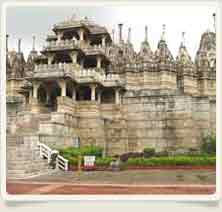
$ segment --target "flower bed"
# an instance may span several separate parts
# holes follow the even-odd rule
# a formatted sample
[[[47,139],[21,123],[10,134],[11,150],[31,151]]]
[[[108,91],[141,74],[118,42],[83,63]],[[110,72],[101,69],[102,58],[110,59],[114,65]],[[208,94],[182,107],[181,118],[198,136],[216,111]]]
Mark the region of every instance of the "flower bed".
[[[215,170],[216,161],[216,157],[214,156],[170,156],[166,157],[162,157],[142,158],[131,158],[126,161],[121,163],[121,166],[123,170],[149,169],[204,169]],[[96,159],[95,169],[93,170],[100,171],[106,171],[110,170],[110,163],[112,160],[111,156],[107,158],[100,158]],[[69,170],[77,170],[77,165],[73,164],[75,165],[71,165]],[[81,168],[84,170],[84,167]]]
[[[115,157],[115,159],[119,158],[121,162],[120,163],[121,169],[182,169],[215,169],[216,161],[216,156],[205,152],[201,154],[191,155],[179,155],[169,156],[164,152],[160,154],[155,153],[155,151],[151,148],[145,148],[143,152],[131,152],[125,153],[119,157]],[[95,146],[83,146],[85,147],[78,148],[70,147],[60,150],[60,154],[69,161],[69,170],[77,170],[79,159],[81,157],[82,170],[84,170],[83,163],[83,156],[89,155],[96,156],[95,165],[94,170],[100,171],[110,170],[110,164],[114,159],[114,157],[102,157],[102,148]]]

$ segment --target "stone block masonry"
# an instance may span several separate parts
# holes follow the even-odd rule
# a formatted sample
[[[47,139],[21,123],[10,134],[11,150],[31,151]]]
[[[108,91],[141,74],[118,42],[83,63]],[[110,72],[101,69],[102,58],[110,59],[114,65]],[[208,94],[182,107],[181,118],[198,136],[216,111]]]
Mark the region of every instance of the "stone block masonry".
[[[52,148],[62,148],[74,145],[76,138],[80,138],[80,145],[97,145],[102,147],[105,155],[118,155],[128,152],[141,152],[146,147],[152,147],[159,151],[165,150],[174,152],[180,149],[200,148],[202,138],[206,133],[216,133],[216,33],[208,30],[201,35],[200,44],[194,60],[190,56],[184,42],[184,35],[176,58],[174,59],[168,47],[165,34],[165,24],[155,52],[151,50],[148,39],[147,25],[145,28],[145,39],[142,43],[139,52],[135,51],[129,35],[126,43],[122,37],[122,24],[119,25],[119,42],[115,43],[106,28],[93,23],[86,19],[80,20],[72,19],[53,25],[53,34],[46,37],[46,45],[39,54],[33,47],[26,62],[20,48],[21,40],[19,40],[19,51],[6,51],[7,73],[7,153],[8,177],[27,177],[45,170],[44,165],[37,155],[36,151],[38,142],[44,143]]]

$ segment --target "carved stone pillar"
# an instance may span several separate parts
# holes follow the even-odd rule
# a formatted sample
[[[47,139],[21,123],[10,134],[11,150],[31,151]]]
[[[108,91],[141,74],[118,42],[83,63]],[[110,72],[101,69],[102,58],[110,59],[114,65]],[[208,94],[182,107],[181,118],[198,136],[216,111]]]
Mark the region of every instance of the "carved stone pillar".
[[[94,101],[95,101],[95,95],[96,85],[93,84],[89,87],[91,87],[91,100]]]
[[[60,42],[63,35],[62,32],[58,32],[57,37],[57,42],[59,43]]]
[[[76,89],[77,88],[73,87],[73,91],[72,96],[73,101],[76,101]]]
[[[98,99],[98,103],[101,104],[101,92],[102,94],[101,90],[98,90],[97,95]]]
[[[116,104],[120,104],[120,90],[121,89],[117,88],[115,90],[115,102]]]
[[[71,52],[70,55],[71,59],[72,57],[72,62],[73,64],[77,63],[77,52]]]
[[[59,83],[61,90],[61,96],[64,97],[66,96],[66,81],[64,80],[60,80]]]
[[[102,45],[103,47],[106,46],[106,37],[104,35],[102,38]]]
[[[31,88],[29,91],[29,103],[31,103],[31,99],[33,94],[32,92],[33,92]]]
[[[50,90],[48,88],[46,91],[46,103],[48,104],[50,101]]]
[[[33,98],[37,99],[38,97],[38,89],[40,85],[40,83],[38,82],[34,82],[33,85]]]
[[[80,29],[79,32],[80,41],[83,41],[84,39],[84,30],[82,29]]]
[[[98,55],[97,58],[97,68],[101,68],[101,63],[102,59],[101,56]]]
[[[53,59],[54,55],[50,54],[48,57],[48,65],[52,64]]]

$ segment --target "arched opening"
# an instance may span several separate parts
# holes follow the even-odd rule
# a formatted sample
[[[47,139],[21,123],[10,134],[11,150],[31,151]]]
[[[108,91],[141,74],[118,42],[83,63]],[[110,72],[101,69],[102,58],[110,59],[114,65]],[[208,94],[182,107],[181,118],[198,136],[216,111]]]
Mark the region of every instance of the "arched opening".
[[[120,50],[118,52],[120,56],[123,56],[123,52],[124,51]]]
[[[48,82],[43,82],[38,89],[38,100],[42,105],[43,106],[47,107],[49,111],[56,111],[57,109],[57,97],[60,96],[61,96],[61,89],[56,81],[46,81]]]
[[[72,59],[69,55],[68,53],[62,52],[57,52],[54,57],[54,60],[53,58],[52,64],[65,63],[72,63]]]
[[[87,101],[91,100],[91,88],[88,86],[81,86],[79,87],[78,87],[77,91],[76,100],[79,101]]]
[[[101,103],[106,104],[115,103],[115,92],[113,88],[106,88],[102,90],[101,95]]]
[[[66,96],[72,98],[73,94],[73,92],[74,86],[72,81],[68,81],[67,83],[66,81]]]
[[[62,40],[63,39],[64,40],[69,39],[67,40],[72,40],[73,38],[73,37],[77,40],[81,39],[80,38],[79,35],[77,31],[69,30],[71,31],[65,31],[63,34]]]
[[[47,95],[46,86],[43,82],[39,87],[38,90],[38,94],[37,99],[38,97],[38,102],[42,104],[46,104]]]
[[[48,107],[49,107],[51,111],[56,111],[57,109],[57,97],[60,96],[61,96],[61,89],[59,85],[56,81],[51,81],[46,84],[49,86],[50,91],[50,95],[48,103]]]
[[[97,66],[97,60],[95,56],[87,56],[86,58],[85,56],[83,67],[87,69],[90,68],[96,68]],[[77,63],[80,63],[81,57],[79,58],[78,56],[78,60],[79,62]]]

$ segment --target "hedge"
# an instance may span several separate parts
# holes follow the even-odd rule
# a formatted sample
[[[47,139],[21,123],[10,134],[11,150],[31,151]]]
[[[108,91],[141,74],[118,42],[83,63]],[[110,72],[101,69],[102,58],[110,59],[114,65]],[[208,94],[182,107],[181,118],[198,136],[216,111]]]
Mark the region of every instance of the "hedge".
[[[130,158],[126,163],[126,165],[141,166],[150,166],[174,165],[172,166],[179,165],[194,165],[196,166],[201,165],[199,166],[206,165],[215,165],[216,163],[216,158],[215,156],[211,157],[200,157],[194,156],[196,157],[184,156],[172,156],[168,157],[155,157],[147,159],[145,158]]]
[[[104,158],[96,158],[95,164],[97,165],[95,166],[109,166],[111,162],[113,159],[112,157],[106,157]]]
[[[210,134],[204,137],[203,138],[201,146],[201,153],[204,154],[212,155],[216,155],[216,136],[214,134]]]
[[[59,150],[59,153],[64,157],[68,159],[71,158],[76,158],[80,155],[84,156],[87,155],[92,155],[98,157],[102,157],[102,151],[103,151],[101,147],[95,146],[91,145],[93,146],[86,146],[79,148],[73,147],[69,147],[62,149]]]

